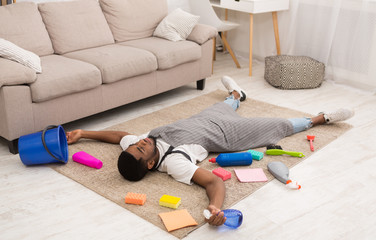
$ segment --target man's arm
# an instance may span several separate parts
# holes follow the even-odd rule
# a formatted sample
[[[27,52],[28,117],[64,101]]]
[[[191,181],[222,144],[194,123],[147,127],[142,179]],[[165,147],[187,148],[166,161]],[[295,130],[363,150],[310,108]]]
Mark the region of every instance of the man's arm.
[[[222,180],[218,177],[209,171],[201,168],[198,168],[192,177],[192,181],[198,184],[206,189],[206,192],[209,199],[209,203],[208,210],[212,213],[212,217],[208,221],[209,224],[218,226],[224,224],[225,220],[224,213],[220,210],[223,204],[225,195],[225,186]]]
[[[87,131],[79,129],[66,133],[68,144],[70,144],[74,143],[78,141],[82,138],[91,139],[109,143],[119,144],[122,138],[127,135],[130,135],[130,133],[121,131]]]

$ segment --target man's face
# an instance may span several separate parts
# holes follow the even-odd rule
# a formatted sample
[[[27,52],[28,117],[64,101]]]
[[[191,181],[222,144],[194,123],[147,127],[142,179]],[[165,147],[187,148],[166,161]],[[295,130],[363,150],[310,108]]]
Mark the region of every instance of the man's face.
[[[133,155],[137,160],[142,159],[146,161],[147,161],[153,158],[157,153],[157,151],[155,139],[151,138],[147,138],[143,139],[134,144],[130,145],[126,150],[128,152]]]

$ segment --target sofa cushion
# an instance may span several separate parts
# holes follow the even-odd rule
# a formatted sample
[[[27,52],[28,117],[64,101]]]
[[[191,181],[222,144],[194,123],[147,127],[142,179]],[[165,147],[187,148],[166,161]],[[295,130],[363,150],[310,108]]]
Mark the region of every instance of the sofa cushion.
[[[0,58],[0,64],[1,68],[0,75],[0,87],[4,86],[5,85],[15,85],[31,83],[35,81],[37,77],[35,71],[31,69],[16,62],[2,58]]]
[[[55,53],[62,54],[73,51],[114,43],[113,36],[101,9],[98,2],[95,0],[84,0],[80,1],[60,2],[48,2],[39,4],[39,9],[51,39]]]
[[[153,36],[164,38],[168,40],[174,41],[178,41],[185,40],[192,31],[195,26],[198,22],[200,17],[196,16],[184,11],[179,8],[177,8],[162,20],[154,31]]]
[[[197,24],[187,38],[187,40],[193,41],[201,45],[203,44],[210,39],[211,39],[217,36],[218,34],[218,33],[217,29],[211,26],[202,24]]]
[[[20,2],[22,3],[12,4],[0,7],[0,38],[3,38],[13,43],[22,48],[32,52],[40,56],[52,54],[53,52],[52,44],[39,12],[36,4],[31,2]]]
[[[114,44],[110,45],[94,48],[73,52],[64,55],[64,56],[93,64],[101,71],[103,83],[109,83],[118,81],[127,78],[143,74],[149,73],[157,69],[157,59],[152,53],[145,50],[121,45]]]
[[[34,53],[26,50],[4,39],[0,38],[0,57],[2,57],[19,63],[23,65],[32,69],[38,73],[41,73],[42,69],[41,66],[40,57]]]
[[[148,38],[123,42],[118,44],[144,49],[153,53],[157,57],[158,65],[158,69],[162,70],[171,68],[178,65],[188,62],[197,60],[201,58],[201,47],[197,44],[191,41],[182,41],[174,42],[160,38],[156,37],[152,37]]]
[[[155,29],[159,23],[168,13],[167,2],[166,0],[126,0],[128,1],[120,0],[99,0],[101,6],[116,41],[119,42],[143,38],[152,36]]]
[[[43,74],[38,74],[37,79],[34,83],[30,84],[33,102],[41,102],[62,96],[91,89],[101,85],[102,81],[100,71],[94,66],[88,63],[72,59],[57,55],[49,55],[41,58],[43,70]]]

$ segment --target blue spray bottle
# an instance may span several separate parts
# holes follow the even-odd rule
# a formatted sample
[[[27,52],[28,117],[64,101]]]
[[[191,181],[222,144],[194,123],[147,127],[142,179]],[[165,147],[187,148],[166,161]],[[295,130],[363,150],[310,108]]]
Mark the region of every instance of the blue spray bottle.
[[[243,219],[243,215],[241,211],[234,209],[226,209],[221,211],[225,212],[224,213],[225,218],[226,216],[226,220],[224,224],[225,225],[234,229],[239,227],[242,223]],[[203,213],[206,219],[209,219],[211,216],[212,215],[208,209],[205,209]]]
[[[239,152],[235,153],[223,153],[219,154],[217,158],[213,158],[209,159],[209,162],[216,163],[217,163],[221,166],[225,166],[223,167],[230,166],[244,166],[251,165],[252,163],[252,154],[249,152]]]

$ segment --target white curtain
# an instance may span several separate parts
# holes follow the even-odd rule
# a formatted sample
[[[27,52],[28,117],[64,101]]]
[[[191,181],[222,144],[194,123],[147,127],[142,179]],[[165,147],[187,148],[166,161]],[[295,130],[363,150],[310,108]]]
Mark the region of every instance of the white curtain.
[[[281,44],[285,53],[293,55],[302,55],[309,56],[326,64],[326,79],[337,83],[341,83],[376,92],[376,0],[290,0],[290,10],[279,13],[279,23]]]

